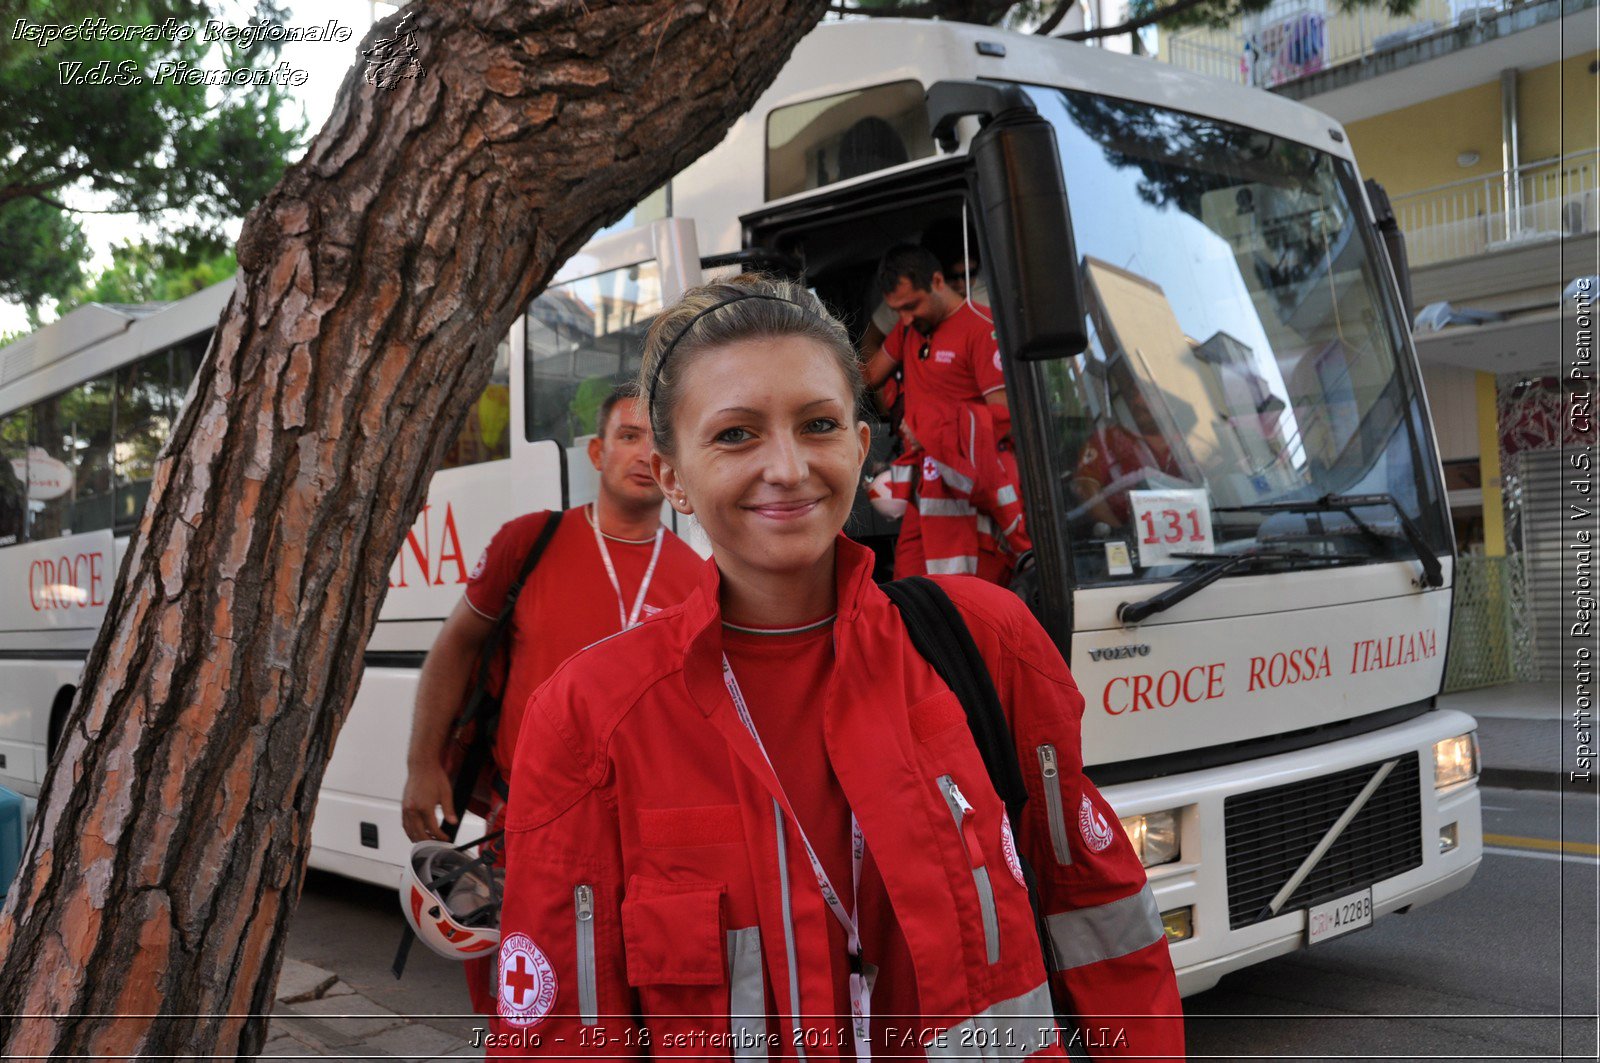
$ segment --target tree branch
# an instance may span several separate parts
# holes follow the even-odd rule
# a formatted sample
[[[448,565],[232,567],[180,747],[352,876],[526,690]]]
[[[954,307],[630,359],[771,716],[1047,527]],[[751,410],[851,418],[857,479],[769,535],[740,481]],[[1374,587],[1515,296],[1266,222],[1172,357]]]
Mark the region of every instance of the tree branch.
[[[28,197],[39,198],[40,194],[69,184],[88,173],[89,167],[68,167],[47,179],[26,183],[11,183],[0,185],[0,206],[14,199]]]
[[[1057,7],[1043,23],[1032,32],[1037,35],[1049,36],[1057,27],[1069,11],[1075,6],[1076,0],[1060,0]]]
[[[846,7],[841,4],[829,4],[828,12],[846,15],[858,15],[870,18],[930,18],[940,13],[944,5],[934,2],[899,5],[891,9],[881,9],[871,8],[867,9]]]
[[[1059,39],[1078,41],[1114,36],[1133,32],[1172,16],[1213,1],[1211,0],[1175,0],[1177,1],[1138,18],[1113,26],[1060,35]]]
[[[51,207],[66,213],[77,213],[63,203],[46,195],[41,192],[34,192],[27,194],[32,198]]]

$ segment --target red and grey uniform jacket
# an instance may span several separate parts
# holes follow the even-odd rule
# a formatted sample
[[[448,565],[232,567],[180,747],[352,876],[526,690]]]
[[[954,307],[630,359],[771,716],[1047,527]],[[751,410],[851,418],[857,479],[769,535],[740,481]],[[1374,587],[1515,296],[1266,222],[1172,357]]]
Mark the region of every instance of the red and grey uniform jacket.
[[[532,697],[514,763],[507,836],[508,858],[493,1055],[638,1055],[640,1023],[652,1055],[792,1056],[800,1016],[834,1013],[828,910],[774,775],[736,713],[723,680],[717,569],[708,563],[705,582],[685,603],[574,656]],[[913,646],[894,606],[871,581],[872,553],[840,536],[834,676],[817,698],[831,764],[874,856],[913,960],[924,1028],[950,1034],[929,1039],[928,1055],[995,1059],[1064,1053],[1050,1021],[1053,991],[1090,1027],[1122,1031],[1091,1054],[1178,1058],[1184,1054],[1179,998],[1160,916],[1138,859],[1110,808],[1083,776],[1079,737],[1083,699],[1057,650],[1015,595],[973,578],[940,580],[965,616],[1011,720],[1030,795],[1015,839],[1037,874],[1061,974],[1049,985],[1026,889],[1010,871],[1004,813],[955,697]],[[953,781],[972,806],[957,822],[946,794]]]
[[[993,409],[984,403],[954,403],[926,400],[907,411],[906,422],[920,446],[897,459],[891,475],[891,495],[915,503],[920,521],[927,574],[977,574],[979,552],[1003,552],[1013,557],[1032,547],[1026,532],[1015,461],[1002,454]]]

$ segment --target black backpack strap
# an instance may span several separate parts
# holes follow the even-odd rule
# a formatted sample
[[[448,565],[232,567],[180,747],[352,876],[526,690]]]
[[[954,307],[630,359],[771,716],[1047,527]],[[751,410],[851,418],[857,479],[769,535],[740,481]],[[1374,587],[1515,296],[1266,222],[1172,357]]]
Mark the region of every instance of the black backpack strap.
[[[479,656],[476,688],[465,710],[457,722],[457,726],[471,722],[475,717],[491,684],[491,669],[507,633],[522,589],[557,530],[564,515],[563,511],[558,510],[550,512],[540,532],[525,558],[518,576],[508,589],[501,609],[494,623],[494,627]]]
[[[975,743],[1011,822],[1019,829],[1027,796],[1012,734],[988,667],[977,648],[964,618],[944,590],[926,577],[908,577],[883,585],[883,590],[899,610],[916,649],[928,661],[961,702]],[[1057,973],[1056,955],[1035,873],[1023,853],[1016,853],[1024,875],[1047,974]],[[1057,1010],[1056,1019],[1069,1059],[1088,1060],[1077,1018],[1069,1012]]]
[[[524,560],[518,577],[508,588],[503,606],[494,623],[494,627],[479,656],[476,682],[453,726],[456,731],[476,721],[477,729],[454,780],[452,799],[457,812],[456,832],[465,826],[465,812],[478,778],[491,759],[493,740],[500,712],[500,697],[492,692],[492,665],[499,655],[522,589],[557,530],[563,517],[563,510],[550,512],[539,534]]]
[[[960,700],[976,743],[993,784],[1013,822],[1019,823],[1027,796],[1015,745],[991,676],[965,622],[950,598],[936,583],[923,577],[910,577],[883,585],[884,590],[898,607],[917,651],[930,663]]]

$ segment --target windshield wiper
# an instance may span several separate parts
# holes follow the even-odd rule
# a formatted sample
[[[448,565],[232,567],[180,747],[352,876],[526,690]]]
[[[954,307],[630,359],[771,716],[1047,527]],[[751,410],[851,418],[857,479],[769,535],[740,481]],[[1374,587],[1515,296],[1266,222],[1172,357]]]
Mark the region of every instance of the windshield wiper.
[[[1343,512],[1369,538],[1378,538],[1378,533],[1360,519],[1353,510],[1358,508],[1385,507],[1390,509],[1397,515],[1404,538],[1423,567],[1423,584],[1428,587],[1441,587],[1444,581],[1442,567],[1438,557],[1427,544],[1419,529],[1393,496],[1386,493],[1347,495],[1331,493],[1312,500],[1269,502],[1229,507],[1217,507],[1213,512]]]
[[[1332,562],[1365,561],[1365,556],[1343,554],[1314,554],[1303,551],[1248,551],[1236,554],[1177,554],[1173,556],[1207,566],[1197,569],[1194,573],[1168,589],[1139,602],[1122,602],[1117,608],[1117,620],[1127,626],[1136,625],[1153,614],[1164,611],[1183,601],[1230,572],[1244,566],[1254,567],[1263,562]]]

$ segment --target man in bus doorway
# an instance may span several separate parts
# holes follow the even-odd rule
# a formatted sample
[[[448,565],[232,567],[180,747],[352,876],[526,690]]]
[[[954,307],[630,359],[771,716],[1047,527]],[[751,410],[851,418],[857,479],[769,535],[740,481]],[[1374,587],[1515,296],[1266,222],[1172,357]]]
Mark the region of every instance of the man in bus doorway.
[[[985,309],[956,293],[946,282],[938,258],[925,248],[907,244],[891,248],[881,259],[877,282],[886,304],[900,319],[876,352],[869,352],[864,369],[868,387],[877,388],[900,366],[904,376],[904,416],[900,429],[902,451],[894,467],[895,487],[916,499],[905,512],[896,549],[895,576],[965,573],[1005,585],[1020,554],[1031,547],[1024,524],[1017,463],[1011,447],[1009,409],[993,322]]]
[[[635,383],[615,388],[602,403],[588,454],[600,477],[596,502],[566,511],[520,592],[502,644],[510,650],[494,673],[501,690],[501,714],[493,738],[496,795],[488,815],[490,833],[500,829],[522,714],[531,694],[572,654],[684,599],[700,579],[702,558],[659,522],[664,498],[650,472],[651,436]],[[419,677],[402,803],[403,826],[411,841],[447,840],[462,809],[453,808],[452,781],[442,764],[452,725],[478,673],[477,662],[493,632],[509,591],[552,513],[538,511],[510,521],[497,532],[472,571],[464,595],[444,625],[424,663]],[[475,1009],[486,1014],[494,1011],[493,960],[467,960],[467,978]]]

